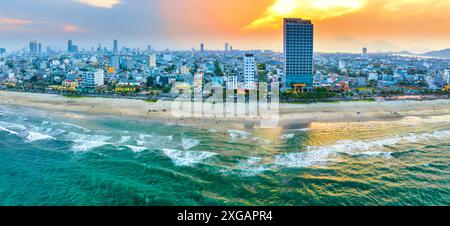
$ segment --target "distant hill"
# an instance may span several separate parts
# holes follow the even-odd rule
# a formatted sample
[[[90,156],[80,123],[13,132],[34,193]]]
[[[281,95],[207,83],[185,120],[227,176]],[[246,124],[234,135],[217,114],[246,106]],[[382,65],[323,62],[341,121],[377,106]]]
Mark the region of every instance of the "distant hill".
[[[389,52],[387,53],[393,54],[408,55],[416,55],[416,54],[409,51],[402,51],[398,52]]]
[[[432,57],[446,58],[450,59],[450,48],[448,49],[447,49],[436,51],[428,52],[421,55]]]

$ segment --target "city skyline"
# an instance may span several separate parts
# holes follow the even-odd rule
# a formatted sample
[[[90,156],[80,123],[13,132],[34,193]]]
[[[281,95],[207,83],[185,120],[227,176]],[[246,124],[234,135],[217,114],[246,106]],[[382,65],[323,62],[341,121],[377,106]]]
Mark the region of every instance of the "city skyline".
[[[63,50],[68,39],[76,40],[81,48],[88,49],[100,43],[112,49],[112,40],[119,39],[122,46],[138,47],[143,49],[149,44],[159,51],[168,48],[175,50],[189,50],[194,46],[197,50],[200,43],[205,43],[207,49],[223,50],[224,43],[229,43],[236,49],[269,49],[282,52],[282,18],[289,17],[312,19],[316,29],[316,37],[315,50],[319,52],[360,52],[362,47],[368,47],[369,52],[406,50],[416,52],[444,49],[450,47],[448,27],[450,19],[445,13],[450,7],[450,3],[442,0],[404,0],[400,1],[386,0],[348,0],[342,1],[322,0],[318,1],[298,0],[253,0],[242,2],[235,0],[219,0],[212,3],[201,0],[186,0],[182,1],[170,0],[67,0],[58,2],[43,0],[36,2],[20,0],[12,2],[3,2],[0,11],[0,44],[10,50],[25,49],[30,40],[37,40],[45,46]],[[125,16],[132,13],[133,17]]]

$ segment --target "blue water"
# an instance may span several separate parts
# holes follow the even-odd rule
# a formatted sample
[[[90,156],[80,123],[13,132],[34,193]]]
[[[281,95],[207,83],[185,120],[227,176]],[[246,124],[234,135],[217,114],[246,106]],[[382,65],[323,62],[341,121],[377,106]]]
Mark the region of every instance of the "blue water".
[[[282,128],[270,131],[202,129],[154,122],[90,116],[70,117],[32,109],[2,106],[0,112],[0,205],[213,205],[426,205],[450,205],[450,117],[424,118],[409,118],[393,122],[337,123],[314,123],[305,128]]]

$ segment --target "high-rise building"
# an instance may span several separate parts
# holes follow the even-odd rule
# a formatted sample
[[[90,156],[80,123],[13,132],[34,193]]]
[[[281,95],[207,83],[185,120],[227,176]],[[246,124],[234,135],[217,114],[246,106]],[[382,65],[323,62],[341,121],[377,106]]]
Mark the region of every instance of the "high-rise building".
[[[238,77],[233,75],[229,76],[227,76],[227,81],[226,83],[227,89],[232,90],[238,89]]]
[[[131,70],[135,69],[135,60],[134,62],[133,58],[129,57],[131,58],[126,59],[126,68],[129,70]]]
[[[30,42],[29,46],[30,50],[30,54],[38,54],[38,43],[35,41],[31,41],[33,42]]]
[[[286,88],[299,87],[311,89],[313,85],[313,39],[314,27],[311,21],[294,18],[284,18],[284,54],[285,60],[284,64],[285,86]]]
[[[73,43],[72,40],[68,40],[68,52],[72,52],[72,47]]]
[[[113,51],[115,53],[119,52],[118,51],[118,40],[114,40]]]
[[[105,77],[104,72],[102,69],[99,69],[94,72],[90,71],[89,72],[85,72],[82,74],[82,78],[81,87],[86,91],[90,91],[88,92],[94,91],[96,87],[103,86]]]
[[[95,73],[94,74],[94,82],[96,86],[103,86],[104,84],[105,77],[104,70],[102,69],[97,69]]]
[[[256,84],[257,70],[255,58],[253,54],[245,54],[244,61],[244,85],[245,89],[251,90],[256,89]]]
[[[40,43],[38,43],[38,54],[42,54],[42,44]]]
[[[74,53],[78,52],[78,46],[73,44],[72,40],[69,40],[68,43],[68,52],[70,53]]]
[[[225,50],[223,51],[228,52],[229,50],[229,43],[225,43],[225,49],[224,47]]]
[[[204,52],[204,43],[201,43],[200,46],[200,52]]]
[[[366,47],[365,46],[362,50],[362,55],[365,56],[367,55],[368,51]]]
[[[203,72],[198,72],[194,74],[194,78],[193,83],[194,93],[202,93],[203,84],[203,80],[204,74]]]
[[[112,55],[110,58],[110,66],[113,67],[114,67],[115,71],[119,71],[120,67],[120,60],[119,56],[115,55]]]
[[[157,54],[153,53],[149,56],[149,66],[150,68],[154,68],[158,66],[157,65],[156,55]]]
[[[446,81],[447,85],[450,85],[450,70],[445,70],[444,74],[444,78]]]

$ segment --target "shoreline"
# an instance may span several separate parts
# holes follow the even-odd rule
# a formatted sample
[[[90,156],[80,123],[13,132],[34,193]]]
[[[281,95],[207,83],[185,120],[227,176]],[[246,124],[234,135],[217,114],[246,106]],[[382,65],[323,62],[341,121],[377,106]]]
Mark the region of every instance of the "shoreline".
[[[240,129],[259,128],[259,119],[247,118],[214,118],[202,117],[176,118],[170,113],[171,102],[167,101],[149,102],[142,100],[89,97],[81,98],[71,98],[53,94],[42,94],[19,92],[0,91],[0,105],[28,107],[46,111],[65,117],[81,118],[86,115],[96,117],[105,116],[125,118],[154,121],[171,124],[192,126],[213,129]],[[327,123],[340,122],[357,122],[380,121],[399,120],[405,117],[423,117],[443,115],[450,115],[450,99],[417,101],[410,100],[382,102],[350,102],[328,103],[296,104],[281,103],[279,114],[279,127],[286,129],[296,129],[303,128],[313,122]]]

